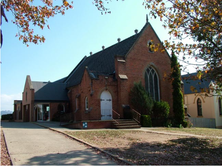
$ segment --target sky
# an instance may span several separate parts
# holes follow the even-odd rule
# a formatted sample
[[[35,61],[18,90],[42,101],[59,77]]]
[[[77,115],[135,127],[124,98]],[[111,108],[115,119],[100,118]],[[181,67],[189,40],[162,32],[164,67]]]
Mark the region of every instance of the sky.
[[[46,39],[45,43],[36,45],[31,43],[29,47],[25,45],[15,36],[18,31],[17,27],[10,21],[13,19],[12,13],[5,12],[9,21],[7,24],[3,19],[2,28],[4,42],[1,51],[1,110],[9,110],[13,111],[13,100],[21,100],[27,74],[30,75],[32,81],[50,81],[52,82],[65,77],[70,73],[84,56],[90,56],[90,52],[95,53],[101,51],[103,46],[108,47],[116,43],[117,43],[117,38],[125,39],[135,34],[134,31],[136,29],[141,30],[146,22],[146,16],[149,12],[142,4],[144,0],[134,0],[116,1],[114,0],[106,6],[111,9],[111,14],[102,15],[92,3],[92,0],[74,0],[73,3],[74,8],[66,11],[65,15],[57,15],[49,20],[50,29],[39,30],[41,29],[35,27],[35,31],[44,36]],[[168,39],[169,37],[167,33],[168,31],[162,27],[162,22],[158,19],[153,19],[149,18],[149,21],[155,30],[161,41]]]

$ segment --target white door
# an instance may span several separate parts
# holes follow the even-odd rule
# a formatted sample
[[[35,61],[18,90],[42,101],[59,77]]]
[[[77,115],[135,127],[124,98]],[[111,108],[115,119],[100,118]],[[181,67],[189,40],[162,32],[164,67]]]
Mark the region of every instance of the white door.
[[[112,118],[112,98],[111,94],[107,91],[103,91],[100,97],[101,109],[101,120],[111,120]]]

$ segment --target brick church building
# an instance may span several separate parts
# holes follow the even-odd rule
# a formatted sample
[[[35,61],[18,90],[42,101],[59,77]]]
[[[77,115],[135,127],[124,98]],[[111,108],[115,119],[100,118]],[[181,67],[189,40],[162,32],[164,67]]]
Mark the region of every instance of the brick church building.
[[[145,88],[153,98],[158,101],[162,100],[168,102],[172,109],[172,86],[170,82],[163,80],[164,75],[170,73],[171,69],[171,62],[170,57],[167,52],[153,51],[149,46],[151,42],[156,43],[161,43],[161,42],[148,20],[140,32],[136,31],[134,35],[122,41],[118,40],[117,43],[107,48],[103,48],[101,51],[91,55],[89,57],[85,56],[71,72],[68,76],[57,81],[53,82],[41,82],[31,81],[31,77],[27,76],[22,99],[22,109],[20,109],[22,115],[19,116],[21,121],[51,121],[58,111],[62,111],[68,116],[74,127],[80,128],[84,128],[84,124],[87,124],[87,128],[97,128],[110,127],[114,118],[123,118],[123,106],[130,106],[129,97],[129,93],[135,82],[141,81]],[[16,113],[17,105],[18,101],[15,102],[15,115]]]

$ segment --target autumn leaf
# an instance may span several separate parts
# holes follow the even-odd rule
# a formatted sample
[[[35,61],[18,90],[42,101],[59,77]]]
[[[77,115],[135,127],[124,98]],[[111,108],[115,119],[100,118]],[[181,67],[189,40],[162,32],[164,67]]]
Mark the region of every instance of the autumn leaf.
[[[63,15],[65,14],[65,10],[73,8],[73,7],[68,1],[64,0],[63,1],[63,2],[60,6],[58,5],[53,6],[53,0],[42,0],[43,5],[40,6],[38,5],[35,6],[33,2],[36,0],[31,0],[32,3],[29,2],[31,1],[11,0],[2,0],[2,5],[6,10],[11,12],[14,16],[14,20],[12,20],[12,23],[16,25],[18,29],[18,33],[15,35],[20,39],[18,40],[22,40],[24,44],[28,45],[29,41],[31,43],[37,44],[45,41],[45,38],[41,37],[43,38],[38,37],[38,34],[35,34],[35,32],[31,25],[37,26],[41,29],[43,30],[49,18],[53,17],[58,14],[62,14]],[[50,29],[48,24],[47,26],[49,30]]]
[[[190,86],[190,89],[193,93],[195,91],[195,87],[194,86]]]
[[[217,75],[221,74],[222,63],[222,52],[221,48],[222,42],[222,26],[222,18],[221,20],[222,12],[222,5],[221,1],[217,0],[202,0],[198,1],[188,0],[167,0],[163,2],[169,5],[161,5],[162,0],[144,0],[144,5],[148,8],[153,7],[149,14],[155,18],[159,17],[163,23],[163,28],[168,27],[169,33],[171,39],[179,39],[180,44],[176,44],[175,41],[171,42],[170,40],[164,42],[165,48],[175,50],[178,55],[183,51],[183,60],[187,60],[182,62],[190,64],[189,63],[188,59],[193,58],[199,61],[203,61],[203,66],[200,67],[197,62],[196,69],[205,71],[206,70],[210,71],[208,73],[211,79],[215,80],[220,87],[222,87],[222,82],[218,79]],[[183,40],[187,38],[192,38],[195,42],[195,44],[185,44]]]

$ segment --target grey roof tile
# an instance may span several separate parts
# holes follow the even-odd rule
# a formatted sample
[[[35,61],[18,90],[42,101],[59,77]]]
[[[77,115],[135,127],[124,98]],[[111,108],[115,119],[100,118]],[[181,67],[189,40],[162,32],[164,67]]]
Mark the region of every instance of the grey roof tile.
[[[56,102],[69,101],[67,94],[66,84],[62,83],[58,83],[44,82],[34,82],[34,81],[32,82],[35,92],[34,98],[35,102]]]
[[[212,80],[207,78],[207,77],[200,79],[197,78],[197,73],[189,73],[191,74],[182,75],[182,80],[184,84],[184,94],[189,94],[198,93],[202,92],[202,89],[209,89],[209,86]],[[196,92],[195,92],[191,90],[191,86],[195,87]]]
[[[129,51],[140,35],[143,30],[149,23],[143,27],[143,28],[140,32],[140,33],[134,35],[107,48],[88,57],[84,57],[83,59],[70,74],[64,82],[65,83],[67,83],[67,87],[71,87],[80,84],[82,79],[85,68],[87,66],[89,74],[90,74],[91,78],[95,78],[99,75],[109,75],[114,73],[115,71],[115,61],[114,63],[115,56],[120,56],[125,57],[126,55]]]

